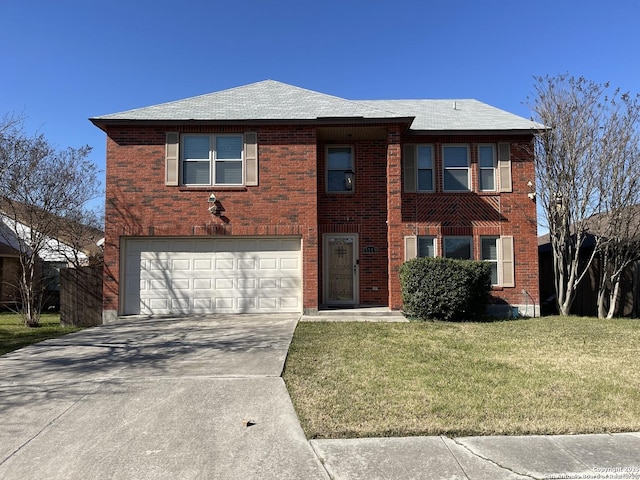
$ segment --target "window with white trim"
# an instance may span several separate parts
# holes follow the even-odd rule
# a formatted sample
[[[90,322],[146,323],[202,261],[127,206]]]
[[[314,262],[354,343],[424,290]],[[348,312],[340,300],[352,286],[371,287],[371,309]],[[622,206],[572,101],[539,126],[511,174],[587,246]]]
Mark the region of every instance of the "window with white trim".
[[[473,259],[472,237],[452,236],[450,237],[443,237],[443,257],[448,258],[467,260]]]
[[[498,256],[499,248],[499,237],[495,236],[480,238],[481,244],[481,260],[487,262],[491,265],[491,281],[492,285],[496,285],[500,284],[499,271],[499,260]]]
[[[433,147],[430,145],[417,145],[417,191],[434,191],[434,170]]]
[[[350,192],[354,189],[352,183],[354,169],[353,158],[353,148],[350,146],[328,146],[326,150],[326,192]]]
[[[243,163],[244,143],[243,135],[193,135],[187,134],[182,136],[182,146],[181,150],[182,156],[181,172],[182,184],[187,185],[217,185],[228,186],[243,185],[244,181]]]
[[[466,145],[443,145],[443,191],[470,191],[470,179],[469,181],[470,168],[469,147]]]
[[[417,257],[437,257],[436,242],[436,236],[417,236]]]
[[[479,181],[479,191],[496,191],[496,177],[497,161],[495,145],[486,144],[478,146]]]

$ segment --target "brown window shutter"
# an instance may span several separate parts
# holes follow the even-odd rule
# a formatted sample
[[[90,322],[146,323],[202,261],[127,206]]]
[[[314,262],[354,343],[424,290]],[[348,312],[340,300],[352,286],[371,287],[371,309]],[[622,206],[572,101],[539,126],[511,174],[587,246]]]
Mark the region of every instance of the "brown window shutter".
[[[245,146],[244,144],[245,166],[245,185],[250,186],[258,186],[258,157],[257,132],[246,132],[244,136]]]
[[[179,133],[175,132],[166,132],[165,157],[165,185],[170,186],[177,186],[179,183]]]
[[[512,192],[512,175],[511,168],[510,145],[509,143],[498,143],[498,160],[499,182],[500,182],[499,189],[500,192]]]
[[[405,261],[413,259],[417,257],[417,236],[404,236],[405,250]]]
[[[505,236],[500,238],[501,249],[502,287],[515,287],[515,273],[514,250],[513,236]]]
[[[403,147],[403,164],[404,186],[404,192],[416,192],[416,165],[417,161],[416,158],[417,154],[415,145],[408,144]]]

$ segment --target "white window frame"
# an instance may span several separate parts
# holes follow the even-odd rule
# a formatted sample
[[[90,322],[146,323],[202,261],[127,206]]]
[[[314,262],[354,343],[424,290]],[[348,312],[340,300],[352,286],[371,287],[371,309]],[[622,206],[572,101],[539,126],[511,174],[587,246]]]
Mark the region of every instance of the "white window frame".
[[[496,279],[496,283],[491,282],[493,286],[498,286],[502,284],[501,259],[501,242],[499,236],[480,236],[480,259],[485,262],[491,263],[495,265]],[[496,253],[496,259],[490,259],[484,258],[484,253],[483,244],[485,240],[492,240]]]
[[[355,168],[354,149],[353,145],[332,144],[325,147],[325,193],[352,194],[356,190],[352,187],[351,189],[346,188],[346,184],[344,190],[330,190],[329,173],[331,171],[347,173],[348,171],[355,172]],[[350,165],[349,170],[339,169],[329,169],[329,151],[332,149],[350,149]]]
[[[479,144],[477,149],[478,159],[478,183],[479,191],[489,191],[494,192],[498,190],[497,181],[497,150],[495,144]],[[481,157],[480,152],[482,148],[491,148],[492,152],[492,167],[483,167],[481,163]],[[482,183],[482,172],[485,171],[489,171],[489,169],[492,173],[493,179],[493,188],[485,188]]]
[[[442,186],[444,192],[467,192],[471,191],[470,164],[470,148],[469,144],[444,144],[442,147],[442,163],[443,173]],[[452,170],[465,170],[467,174],[467,189],[450,189],[446,188],[446,178],[447,172]],[[446,167],[446,157],[445,153],[447,148],[454,148],[466,148],[466,166],[464,167],[457,166],[453,167]]]
[[[423,257],[426,255],[420,255],[420,245],[421,241],[430,241],[433,250],[433,254],[432,258],[438,257],[437,240],[437,236],[426,236],[422,235],[417,237],[416,242],[416,255],[419,257]]]
[[[182,134],[181,139],[180,176],[181,184],[188,186],[244,186],[245,170],[244,147],[245,140],[243,134]],[[208,158],[209,166],[209,181],[206,183],[186,183],[184,179],[185,177],[185,164],[191,162],[201,162],[205,159],[187,159],[183,157],[186,150],[185,146],[185,140],[190,137],[205,137],[209,139],[209,154]],[[224,162],[241,162],[241,181],[238,183],[224,183],[218,182],[216,178],[217,164]],[[217,146],[219,138],[231,138],[232,136],[241,140],[240,158],[236,159],[217,159]]]
[[[443,248],[442,254],[443,258],[458,258],[456,257],[451,257],[447,256],[447,251],[446,244],[447,239],[464,239],[469,241],[469,247],[470,255],[469,260],[474,260],[474,253],[473,236],[460,236],[450,235],[448,236],[442,236],[442,250]]]
[[[431,192],[435,191],[435,177],[434,173],[435,169],[435,163],[434,146],[431,144],[417,144],[416,147],[415,159],[416,171],[416,190],[419,192]],[[429,168],[420,168],[420,149],[430,149],[431,164]],[[431,183],[431,189],[421,188],[420,181],[420,171],[426,171],[430,171]]]

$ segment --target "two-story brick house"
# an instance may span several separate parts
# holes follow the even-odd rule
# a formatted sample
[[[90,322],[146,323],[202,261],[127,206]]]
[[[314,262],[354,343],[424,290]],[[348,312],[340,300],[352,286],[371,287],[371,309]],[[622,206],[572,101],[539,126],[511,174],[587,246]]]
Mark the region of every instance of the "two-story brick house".
[[[526,308],[530,315],[538,302],[537,236],[532,141],[537,124],[474,100],[418,100],[352,101],[272,81],[262,82],[178,101],[92,118],[92,122],[107,133],[105,278],[103,315],[106,323],[120,315],[149,314],[311,312],[330,306],[386,306],[394,310],[403,308],[397,268],[406,260],[420,254],[485,260],[493,263],[494,306]]]

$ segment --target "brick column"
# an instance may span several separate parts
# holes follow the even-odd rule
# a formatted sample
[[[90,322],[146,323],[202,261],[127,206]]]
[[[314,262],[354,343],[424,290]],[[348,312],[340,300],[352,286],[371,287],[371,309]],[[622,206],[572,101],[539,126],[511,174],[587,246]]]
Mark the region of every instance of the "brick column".
[[[388,129],[387,148],[387,227],[388,249],[388,268],[389,276],[388,281],[389,301],[389,309],[398,310],[402,307],[401,291],[398,270],[404,260],[402,226],[402,182],[401,159],[401,136],[399,127],[391,127]]]

